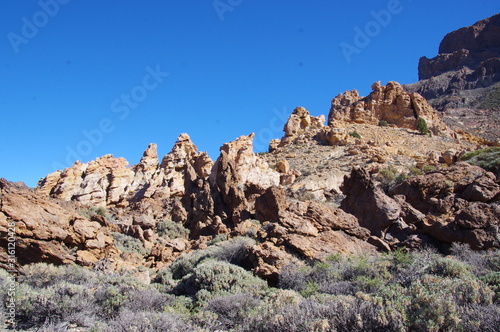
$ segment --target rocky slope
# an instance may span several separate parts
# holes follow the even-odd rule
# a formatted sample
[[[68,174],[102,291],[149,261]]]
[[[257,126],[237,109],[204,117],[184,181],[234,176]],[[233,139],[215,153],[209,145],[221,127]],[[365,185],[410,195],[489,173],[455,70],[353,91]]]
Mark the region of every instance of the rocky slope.
[[[459,29],[446,35],[439,46],[439,54],[434,58],[421,57],[418,67],[419,82],[405,86],[405,89],[411,92],[417,92],[426,98],[433,107],[443,112],[443,119],[454,128],[459,128],[470,131],[487,139],[494,142],[499,141],[500,123],[500,101],[499,97],[500,81],[500,13],[489,18],[480,21],[471,26]]]
[[[397,82],[389,82],[385,87],[376,82],[369,97],[360,97],[356,91],[349,91],[333,99],[327,126],[324,116],[313,117],[302,106],[295,109],[284,127],[284,137],[270,142],[270,153],[258,155],[252,151],[253,133],[223,145],[215,162],[198,150],[187,134],[181,134],[171,151],[159,161],[155,144],[149,145],[138,164],[129,166],[126,160],[108,155],[87,163],[76,162],[72,167],[47,175],[34,190],[2,180],[0,184],[0,230],[4,249],[9,224],[16,224],[18,244],[18,266],[38,261],[60,264],[74,263],[113,270],[122,269],[134,270],[141,266],[158,269],[168,265],[183,253],[205,247],[218,239],[237,236],[251,236],[258,242],[247,250],[247,268],[271,282],[276,282],[282,266],[300,260],[321,260],[335,253],[362,253],[391,250],[401,247],[417,248],[428,244],[445,251],[452,242],[464,242],[476,249],[499,247],[500,192],[499,179],[481,168],[458,162],[463,151],[475,149],[482,141],[468,134],[455,132],[440,119],[436,111],[417,93],[407,93]],[[136,241],[142,249],[132,254],[117,244],[125,237],[130,242]],[[416,129],[417,117],[425,118],[433,135],[421,135]],[[9,253],[2,248],[0,260],[8,268]]]
[[[370,95],[363,97],[355,90],[343,92],[332,99],[329,115],[312,116],[303,106],[295,108],[284,126],[284,137],[270,141],[269,153],[254,154],[251,134],[222,145],[218,158],[214,162],[205,152],[200,152],[187,134],[181,134],[170,152],[159,160],[156,144],[149,144],[138,164],[130,166],[125,159],[107,155],[87,163],[76,162],[72,167],[46,175],[35,189],[0,179],[0,266],[11,270],[33,262],[82,265],[110,271],[130,270],[149,283],[149,272],[168,266],[182,254],[206,247],[218,241],[238,236],[252,237],[257,242],[246,248],[244,267],[273,284],[277,282],[281,269],[287,264],[313,260],[323,260],[335,253],[374,253],[403,247],[416,249],[431,245],[445,253],[454,242],[466,243],[477,250],[500,247],[500,178],[484,169],[460,161],[465,152],[484,147],[499,138],[500,120],[496,102],[499,94],[500,14],[449,34],[442,41],[438,56],[433,59],[421,58],[419,66],[420,82],[402,87],[398,82],[374,83]],[[7,245],[15,225],[16,259],[12,259]],[[416,129],[421,118],[426,122],[430,134],[424,135]]]

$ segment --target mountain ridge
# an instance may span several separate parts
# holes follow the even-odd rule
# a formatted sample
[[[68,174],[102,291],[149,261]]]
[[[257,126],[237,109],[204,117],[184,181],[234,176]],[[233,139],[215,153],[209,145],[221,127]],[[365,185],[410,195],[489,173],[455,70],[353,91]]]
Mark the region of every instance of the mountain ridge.
[[[297,260],[323,260],[336,253],[374,253],[406,248],[415,249],[430,245],[446,253],[454,242],[466,243],[475,249],[499,248],[500,242],[498,233],[500,182],[496,175],[480,167],[464,163],[462,159],[472,151],[492,145],[487,140],[450,127],[424,97],[395,82],[375,82],[369,95],[363,98],[356,90],[343,92],[332,99],[328,115],[313,116],[303,107],[295,108],[285,124],[283,138],[270,141],[268,153],[258,154],[253,153],[254,134],[244,135],[221,146],[219,157],[214,161],[204,152],[200,152],[187,134],[180,135],[169,153],[160,160],[154,142],[149,145],[137,165],[129,165],[125,159],[107,155],[87,163],[75,162],[73,166],[52,173],[41,179],[37,188],[31,189],[2,180],[0,184],[0,232],[7,234],[8,224],[17,223],[21,256],[15,268],[37,261],[59,264],[98,265],[105,261],[110,270],[146,267],[156,271],[171,264],[181,254],[205,248],[216,239],[249,236],[258,242],[248,249],[247,268],[271,283],[277,283],[282,267]],[[129,254],[117,244],[126,240],[141,248],[140,253]],[[0,264],[8,268],[9,257],[5,250],[0,250]]]

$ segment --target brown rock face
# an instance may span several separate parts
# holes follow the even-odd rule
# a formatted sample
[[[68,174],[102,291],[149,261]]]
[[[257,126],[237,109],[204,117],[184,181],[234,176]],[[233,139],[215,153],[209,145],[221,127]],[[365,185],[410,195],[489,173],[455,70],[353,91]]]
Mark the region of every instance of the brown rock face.
[[[382,250],[388,250],[399,246],[418,247],[426,243],[444,247],[454,242],[468,243],[473,249],[487,249],[493,247],[500,247],[500,235],[498,228],[500,217],[500,182],[493,174],[478,167],[463,163],[458,163],[445,169],[410,178],[395,187],[389,195],[380,188],[365,169],[353,169],[351,175],[345,179],[342,189],[346,196],[340,207],[357,218],[360,226],[370,230],[372,237],[367,241]]]
[[[425,119],[429,128],[434,134],[443,135],[450,135],[451,131],[439,117],[434,109],[428,104],[424,98],[417,93],[407,93],[399,83],[395,82],[390,82],[385,86],[381,86],[378,81],[372,85],[372,92],[366,97],[360,97],[356,90],[350,91],[340,94],[332,100],[330,112],[328,118],[328,124],[333,127],[341,127],[348,123],[362,123],[376,125],[381,121],[385,121],[389,124],[404,128],[416,129],[417,124],[417,120],[420,116]]]
[[[16,245],[16,258],[19,265],[36,262],[44,262],[58,264],[65,264],[77,262],[85,265],[86,261],[81,261],[81,257],[90,257],[99,258],[116,256],[117,251],[113,246],[110,229],[97,221],[87,219],[78,213],[76,207],[71,204],[64,204],[60,201],[50,199],[27,188],[23,188],[1,179],[0,184],[0,229],[1,237],[0,262],[5,268],[7,261],[7,236],[9,228],[15,227]]]
[[[443,117],[447,124],[456,131],[465,130],[492,142],[499,142],[500,115],[498,111],[500,106],[497,100],[500,82],[500,13],[489,18],[480,21],[471,26],[462,28],[447,34],[441,42],[438,55],[431,59],[424,57],[420,59],[418,67],[419,81],[413,84],[405,85],[405,89],[410,92],[416,92],[425,97],[434,108],[443,113]]]
[[[285,134],[278,145],[280,147],[287,145],[295,141],[299,136],[309,134],[311,137],[315,135],[318,130],[324,126],[325,118],[323,115],[317,117],[311,116],[309,112],[303,107],[297,107],[293,111],[283,129]],[[276,141],[274,141],[272,147],[270,144],[270,151],[275,149],[275,145]]]
[[[280,271],[285,265],[293,263],[300,264],[300,261],[295,257],[284,250],[284,248],[280,248],[269,242],[264,242],[264,243],[253,246],[249,252],[254,268],[253,270],[256,275],[270,281],[271,283],[277,285],[278,283]]]
[[[426,216],[415,225],[424,233],[430,237],[446,243],[463,242],[470,244],[473,249],[484,249],[500,246],[500,234],[497,229],[500,218],[500,187],[499,182],[492,173],[487,172],[478,167],[463,163],[458,163],[448,168],[409,179],[394,188],[393,194],[403,196],[406,203]],[[408,223],[413,222],[407,218]]]
[[[253,146],[252,142],[254,134],[243,136],[232,142],[224,144],[221,148],[221,153],[215,164],[209,179],[212,189],[212,193],[217,195],[222,204],[218,204],[218,211],[215,213],[221,216],[223,220],[229,218],[230,221],[236,224],[250,217],[254,212],[254,206],[256,197],[269,187],[279,185],[280,181],[280,174],[276,171],[272,170],[267,163],[253,152]]]
[[[352,171],[350,176],[345,178],[343,186],[341,188],[346,197],[341,204],[341,208],[345,211],[352,214],[357,217],[361,226],[370,230],[373,235],[383,238],[386,231],[390,226],[398,221],[401,215],[401,207],[395,200],[385,194],[383,190],[372,181],[369,173],[365,169],[357,168]]]
[[[269,222],[263,228],[265,232],[262,237],[280,247],[284,247],[308,259],[324,259],[328,256],[338,252],[351,253],[371,252],[375,248],[364,241],[371,235],[368,229],[361,227],[356,217],[322,203],[313,201],[289,203],[282,188],[278,187],[270,187],[256,201],[256,218],[263,222]]]
[[[479,21],[472,26],[461,28],[446,35],[439,46],[439,55],[432,59],[421,57],[419,65],[419,78],[420,80],[429,78],[433,76],[437,76],[447,71],[455,70],[461,67],[467,67],[471,69],[476,69],[486,60],[500,56],[500,13],[489,18]]]

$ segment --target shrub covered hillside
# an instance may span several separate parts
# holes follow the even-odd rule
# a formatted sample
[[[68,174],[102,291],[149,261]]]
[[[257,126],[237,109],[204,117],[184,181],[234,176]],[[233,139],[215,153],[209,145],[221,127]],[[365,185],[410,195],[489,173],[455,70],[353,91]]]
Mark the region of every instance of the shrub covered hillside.
[[[278,287],[271,287],[245,269],[247,262],[246,249],[255,241],[245,237],[228,240],[181,256],[169,267],[159,271],[151,283],[145,283],[134,276],[142,271],[136,271],[110,274],[77,266],[54,266],[41,263],[26,266],[19,277],[16,290],[17,330],[24,331],[280,331],[498,331],[500,327],[500,251],[475,252],[463,246],[455,245],[451,256],[444,256],[430,250],[415,252],[396,251],[391,253],[368,257],[336,255],[325,261],[284,267]],[[7,271],[1,270],[0,275],[2,286],[2,298],[6,297]],[[2,307],[1,315],[6,318],[6,308]]]

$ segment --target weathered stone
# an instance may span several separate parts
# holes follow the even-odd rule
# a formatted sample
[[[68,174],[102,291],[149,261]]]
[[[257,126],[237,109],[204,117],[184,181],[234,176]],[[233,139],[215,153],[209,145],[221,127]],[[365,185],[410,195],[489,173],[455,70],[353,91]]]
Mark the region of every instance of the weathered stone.
[[[382,120],[399,127],[413,129],[417,129],[417,120],[420,116],[425,119],[429,128],[434,134],[452,136],[452,132],[440,118],[432,107],[428,104],[424,98],[417,93],[407,93],[399,83],[395,82],[388,82],[386,86],[381,86],[378,82],[372,85],[372,91],[367,97],[361,98],[356,90],[350,91],[340,94],[332,100],[330,112],[328,118],[328,125],[333,127],[345,125],[345,123],[363,123],[376,125]]]
[[[252,247],[249,254],[254,267],[253,272],[260,277],[268,280],[276,285],[278,282],[281,269],[286,265],[294,263],[297,264],[302,264],[296,257],[286,252],[283,248],[276,247],[272,242],[263,242],[265,243],[258,244]]]
[[[382,237],[386,229],[393,223],[400,218],[401,212],[400,205],[393,199],[385,194],[383,190],[375,185],[366,169],[358,168],[354,168],[350,176],[345,178],[344,183],[341,189],[346,196],[341,203],[341,208],[345,211],[352,214],[358,218],[360,226],[369,229],[374,236]]]
[[[418,218],[406,214],[405,219],[410,222],[415,222],[415,225],[431,238],[444,243],[461,242],[467,243],[475,249],[485,249],[499,246],[495,229],[497,229],[500,218],[500,210],[499,203],[494,200],[500,190],[495,176],[478,167],[460,162],[448,168],[408,179],[394,188],[393,192],[401,200],[403,196],[407,205],[406,212],[419,210],[420,217],[414,212],[411,213]],[[422,218],[423,213],[427,216]]]
[[[289,162],[285,159],[281,160],[280,160],[276,163],[276,167],[280,173],[282,173],[286,174],[290,172],[290,167]]]
[[[276,186],[272,186],[267,189],[264,194],[258,197],[255,202],[256,216],[261,222],[268,221],[274,222],[278,221],[280,217],[287,208],[288,204],[285,194],[282,188]]]

